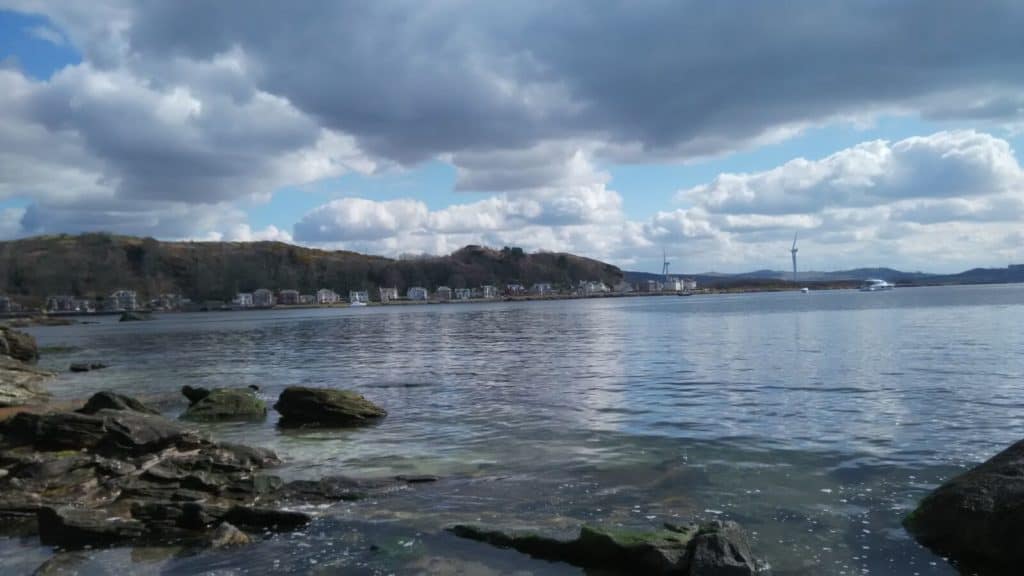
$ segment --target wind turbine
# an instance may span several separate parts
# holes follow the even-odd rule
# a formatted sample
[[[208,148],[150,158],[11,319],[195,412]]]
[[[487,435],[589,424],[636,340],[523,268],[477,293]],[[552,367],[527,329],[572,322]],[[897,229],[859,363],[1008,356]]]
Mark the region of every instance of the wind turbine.
[[[797,241],[797,233],[794,233],[794,238],[791,250],[790,250],[792,258],[793,274],[793,282],[796,283],[797,281],[797,255],[798,249],[796,245]]]
[[[667,255],[663,249],[663,262],[662,273],[663,279],[666,283],[668,281],[669,261],[667,261]]]

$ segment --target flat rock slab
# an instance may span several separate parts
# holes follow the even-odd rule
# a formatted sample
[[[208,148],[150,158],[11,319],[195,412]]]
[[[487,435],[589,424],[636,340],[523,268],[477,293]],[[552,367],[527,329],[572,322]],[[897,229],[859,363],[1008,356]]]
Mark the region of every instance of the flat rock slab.
[[[350,426],[371,423],[387,415],[386,411],[354,391],[319,388],[299,387],[289,387],[283,391],[274,407],[281,415],[280,425],[285,426]]]
[[[39,537],[43,544],[57,546],[68,549],[74,549],[92,546],[107,546],[135,539],[143,535],[145,531],[144,524],[135,520],[112,516],[102,510],[80,509],[68,507],[43,507],[38,512]]]
[[[43,384],[53,377],[52,373],[39,369],[31,365],[4,355],[0,355],[0,407],[9,407],[41,404],[46,402],[50,397],[49,393],[43,388]]]
[[[702,525],[668,526],[661,530],[632,532],[583,526],[576,540],[564,540],[531,533],[490,530],[472,526],[460,525],[448,529],[457,536],[479,541],[503,548],[510,548],[539,559],[568,563],[587,569],[599,570],[604,574],[630,574],[716,576],[766,576],[769,572],[767,566],[753,557],[745,534],[736,523],[715,521]]]

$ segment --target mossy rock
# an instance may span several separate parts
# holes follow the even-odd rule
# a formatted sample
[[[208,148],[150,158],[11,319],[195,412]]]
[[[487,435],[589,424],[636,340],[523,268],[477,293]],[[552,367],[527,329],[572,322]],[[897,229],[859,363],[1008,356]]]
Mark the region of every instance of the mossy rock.
[[[212,390],[205,396],[190,405],[182,415],[180,419],[195,421],[250,420],[259,420],[265,418],[267,413],[266,403],[256,395],[255,391],[249,388],[223,388]]]

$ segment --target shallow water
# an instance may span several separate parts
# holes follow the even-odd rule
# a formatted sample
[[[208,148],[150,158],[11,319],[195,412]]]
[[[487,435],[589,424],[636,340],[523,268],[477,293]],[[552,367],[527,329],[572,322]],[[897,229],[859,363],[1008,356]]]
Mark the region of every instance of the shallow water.
[[[916,545],[903,531],[898,521],[932,486],[1024,436],[1024,285],[900,289],[882,294],[845,291],[392,307],[166,315],[153,322],[118,323],[107,317],[94,324],[31,329],[45,349],[43,365],[63,370],[74,361],[105,361],[111,369],[83,374],[65,374],[50,387],[59,397],[80,398],[106,387],[142,397],[174,415],[185,407],[179,387],[259,385],[269,400],[290,384],[355,388],[391,413],[377,426],[353,430],[281,433],[272,414],[266,423],[209,426],[215,437],[272,447],[287,460],[282,476],[437,474],[442,481],[363,502],[317,510],[322,517],[305,532],[266,539],[243,551],[197,553],[146,549],[89,552],[65,560],[85,573],[331,573],[572,574],[580,571],[453,538],[441,529],[464,521],[569,534],[582,522],[652,528],[667,520],[719,517],[738,520],[753,533],[757,551],[781,574],[955,574],[943,559]],[[31,539],[0,539],[0,573],[30,571],[52,554]]]

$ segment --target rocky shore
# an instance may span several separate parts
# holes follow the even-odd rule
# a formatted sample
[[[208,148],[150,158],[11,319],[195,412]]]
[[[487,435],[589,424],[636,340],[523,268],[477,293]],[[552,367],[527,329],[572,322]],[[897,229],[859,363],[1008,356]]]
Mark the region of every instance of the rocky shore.
[[[333,503],[364,499],[439,480],[431,476],[399,476],[366,481],[336,475],[313,480],[286,481],[273,472],[282,460],[271,450],[217,441],[189,423],[230,420],[259,421],[267,416],[267,407],[254,387],[204,389],[185,386],[182,391],[190,404],[177,422],[137,399],[111,391],[95,393],[77,410],[38,405],[48,398],[40,383],[53,376],[33,367],[39,352],[31,336],[5,328],[0,334],[0,397],[10,405],[37,406],[0,421],[0,534],[37,535],[40,543],[63,551],[116,546],[182,546],[190,548],[243,546],[273,533],[300,530]],[[628,532],[585,526],[573,541],[463,524],[447,528],[452,535],[518,551],[543,560],[566,563],[611,574],[663,574],[727,576],[768,575],[767,565],[754,557],[745,532],[735,523],[712,522],[704,524],[672,525],[646,532]],[[356,392],[290,386],[281,393],[275,405],[282,427],[347,427],[376,423],[388,413]]]

